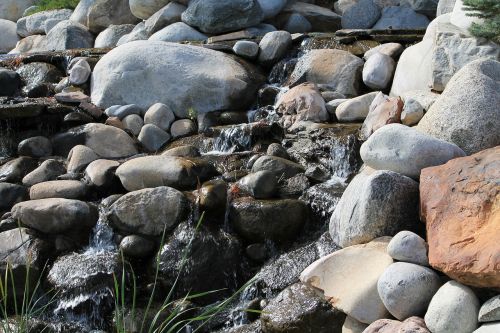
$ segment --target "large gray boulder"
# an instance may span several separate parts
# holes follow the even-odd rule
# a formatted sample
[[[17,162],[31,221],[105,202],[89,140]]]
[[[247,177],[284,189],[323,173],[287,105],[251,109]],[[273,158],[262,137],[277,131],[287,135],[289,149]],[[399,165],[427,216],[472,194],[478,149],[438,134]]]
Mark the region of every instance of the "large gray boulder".
[[[139,21],[132,13],[130,9],[128,0],[82,0],[79,3],[70,19],[88,27],[91,32],[98,33],[102,31],[111,25],[133,24]]]
[[[432,17],[439,16],[436,11],[438,7],[438,2],[442,2],[438,0],[400,0],[400,6],[404,6],[409,7],[419,14],[422,14],[428,17]]]
[[[418,225],[418,208],[419,196],[418,183],[410,178],[391,171],[374,171],[367,168],[355,177],[349,184],[336,207],[330,220],[329,231],[334,242],[344,248],[352,245],[364,243],[381,236],[393,235],[403,230],[415,230]]]
[[[416,128],[422,132],[443,140],[454,143],[468,154],[472,154],[482,150],[500,145],[500,107],[500,62],[490,59],[480,60],[472,62],[462,68],[449,82],[445,90],[420,121]]]
[[[99,61],[94,69],[91,86],[91,95],[93,103],[104,108],[114,105],[136,104],[144,109],[158,102],[168,105],[179,116],[187,119],[190,108],[199,114],[219,110],[244,109],[254,101],[258,87],[264,78],[252,67],[246,68],[229,56],[219,52],[198,47],[157,41],[136,41],[124,45],[113,50],[107,54]],[[212,70],[218,68],[217,72]]]
[[[0,35],[0,54],[9,52],[16,47],[17,42],[19,41],[19,37],[16,33],[16,23],[4,19],[0,19],[0,31],[3,31]]]
[[[380,17],[381,13],[380,8],[375,4],[373,0],[358,0],[360,1],[353,2],[353,4],[344,9],[343,12],[341,21],[343,29],[368,29],[372,27],[377,21]]]
[[[214,34],[218,34],[226,32],[234,31],[260,24],[264,18],[264,14],[257,0],[192,0],[187,9],[182,15],[182,20],[189,25],[195,27],[199,28],[202,32]]]
[[[68,9],[61,9],[57,10],[52,10],[39,12],[28,16],[23,17],[17,21],[17,33],[22,37],[26,37],[32,35],[41,34],[45,34],[46,26],[47,21],[52,20],[63,21],[69,19],[73,12],[72,10]]]
[[[186,218],[188,214],[189,204],[182,192],[166,186],[151,188],[131,192],[121,197],[111,205],[109,212],[109,217],[111,222],[114,227],[124,232],[149,236],[161,236],[164,231],[169,231]]]
[[[125,35],[131,33],[135,26],[131,24],[126,24],[122,25],[111,25],[100,33],[95,39],[94,48],[110,48],[115,47],[118,41]]]
[[[429,25],[430,21],[426,16],[417,13],[412,9],[408,7],[390,6],[382,9],[382,14],[380,18],[372,28],[375,29],[425,29]]]
[[[412,178],[418,179],[423,168],[440,165],[454,158],[466,156],[464,151],[454,144],[426,135],[411,127],[399,124],[390,124],[384,126],[373,133],[365,143],[361,146],[360,153],[361,157],[365,163],[372,168],[379,170],[389,170],[400,173]]]
[[[263,12],[264,18],[267,19],[274,17],[280,13],[282,9],[286,6],[287,2],[287,0],[257,0]]]
[[[94,44],[94,37],[90,31],[84,26],[76,22],[65,20],[67,21],[62,21],[52,28],[47,35],[45,47],[47,51],[62,50],[82,48],[92,48]]]
[[[155,41],[173,42],[190,41],[205,41],[208,37],[195,29],[188,25],[183,22],[178,22],[170,25],[158,31],[151,36],[148,40]]]
[[[30,7],[36,4],[37,0],[2,0],[0,3],[0,19],[4,19],[15,22],[22,17],[25,10]]]

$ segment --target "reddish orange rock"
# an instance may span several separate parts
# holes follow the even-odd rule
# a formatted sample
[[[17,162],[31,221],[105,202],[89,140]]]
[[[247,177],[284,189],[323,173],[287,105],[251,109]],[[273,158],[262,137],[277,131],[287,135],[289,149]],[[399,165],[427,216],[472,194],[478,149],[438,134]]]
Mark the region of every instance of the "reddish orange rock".
[[[467,157],[454,159],[443,165],[423,169],[420,178],[420,209],[421,219],[426,223],[427,235],[429,247],[429,261],[432,267],[443,272],[452,278],[468,285],[480,287],[500,288],[500,145]]]
[[[404,104],[400,98],[389,97],[384,101],[380,104],[368,114],[364,122],[360,131],[360,136],[362,140],[367,140],[369,136],[377,130],[385,125],[395,123],[401,123],[401,115]]]

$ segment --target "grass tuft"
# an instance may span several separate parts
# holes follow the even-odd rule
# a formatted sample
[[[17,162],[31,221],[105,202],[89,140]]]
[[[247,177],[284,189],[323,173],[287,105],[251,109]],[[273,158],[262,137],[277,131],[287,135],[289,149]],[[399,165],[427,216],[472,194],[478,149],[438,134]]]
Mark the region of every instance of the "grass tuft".
[[[37,7],[33,10],[28,13],[28,15],[30,15],[43,11],[59,9],[75,9],[78,4],[81,0],[39,0],[36,4]]]

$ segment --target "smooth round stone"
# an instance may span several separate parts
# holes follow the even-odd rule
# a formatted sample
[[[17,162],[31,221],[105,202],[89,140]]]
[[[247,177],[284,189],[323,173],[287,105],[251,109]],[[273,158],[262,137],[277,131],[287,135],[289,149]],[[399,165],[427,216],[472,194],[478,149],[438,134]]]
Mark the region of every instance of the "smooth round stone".
[[[86,178],[90,181],[90,183],[96,186],[102,186],[110,184],[115,175],[114,173],[120,164],[119,162],[110,160],[100,159],[89,164],[85,171]]]
[[[341,22],[343,29],[368,29],[372,27],[377,21],[380,17],[381,13],[380,8],[375,4],[373,0],[360,0],[348,7],[343,11]]]
[[[153,250],[155,245],[153,241],[138,235],[131,235],[124,237],[120,243],[120,249],[125,256],[138,258],[142,258],[150,255]]]
[[[139,135],[139,134],[144,123],[144,122],[140,115],[134,114],[125,117],[122,121],[123,124],[126,130],[127,128],[132,134],[136,136]]]
[[[121,120],[125,117],[132,114],[137,114],[139,115],[143,114],[143,110],[138,106],[134,104],[130,104],[128,105],[114,105],[110,107],[105,110],[105,114],[109,117],[116,117],[120,119]]]
[[[45,161],[38,167],[34,170],[25,176],[22,180],[23,185],[27,186],[31,186],[39,183],[47,181],[54,180],[59,176],[66,173],[66,170],[62,162],[56,160],[50,159]]]
[[[98,155],[90,148],[84,145],[78,145],[73,147],[70,152],[68,156],[68,160],[67,171],[70,173],[77,173],[81,171],[86,167],[93,161],[99,159],[99,155]]]
[[[257,43],[250,41],[237,41],[233,48],[233,52],[237,55],[243,57],[251,59],[254,59],[258,54],[259,50],[259,46]]]
[[[413,99],[405,100],[404,105],[401,116],[401,120],[402,124],[409,126],[416,125],[424,115],[424,109],[422,105],[417,101]]]
[[[160,128],[155,125],[151,124],[145,124],[142,128],[139,134],[138,139],[147,150],[153,152],[158,150],[166,143],[170,140],[171,136]]]
[[[19,143],[18,148],[18,153],[20,156],[41,157],[48,156],[52,154],[52,146],[51,142],[48,138],[41,136],[35,136],[37,137],[32,137],[24,140]]]
[[[428,258],[427,254],[428,248],[427,244],[423,238],[412,232],[408,231],[401,231],[393,237],[387,248],[388,254],[394,259],[400,261],[412,263],[424,266],[428,266]]]
[[[182,119],[174,122],[171,127],[170,130],[171,133],[173,138],[188,136],[196,133],[197,129],[195,123],[192,121],[188,119]]]
[[[272,198],[275,193],[276,193],[278,184],[274,172],[264,170],[253,173],[247,175],[239,180],[238,185],[240,187],[244,190],[250,193],[254,198],[261,199]]]
[[[86,83],[90,76],[91,72],[91,68],[87,61],[84,59],[80,59],[70,68],[69,79],[70,83],[76,85],[81,85],[85,83]]]
[[[170,127],[175,120],[175,115],[171,108],[164,104],[160,103],[156,103],[149,108],[146,112],[144,116],[144,124],[151,124],[155,125],[165,131],[169,131]]]
[[[271,143],[273,144],[270,144],[267,150],[266,154],[270,156],[274,156],[279,157],[290,160],[290,156],[285,148],[280,144],[276,143]]]
[[[378,293],[388,311],[400,321],[412,316],[420,316],[424,314],[433,296],[439,288],[441,284],[440,278],[432,269],[409,263],[398,262],[389,266],[380,277],[377,284]]]
[[[362,78],[365,85],[373,89],[378,90],[382,90],[386,89],[389,85],[393,76],[396,67],[396,63],[393,58],[387,55],[380,53],[375,53],[374,55],[370,56],[368,60],[365,62],[362,73]]]
[[[34,184],[30,189],[30,199],[33,200],[51,198],[80,199],[85,197],[87,193],[87,186],[83,183],[79,181],[75,180],[55,180]]]
[[[291,34],[296,33],[302,33],[309,32],[312,30],[312,26],[310,22],[303,16],[297,13],[292,13],[283,27],[283,30],[290,32]]]
[[[265,66],[270,66],[274,64],[280,60],[285,54],[288,50],[292,43],[292,38],[290,33],[286,31],[274,31],[266,34],[263,38],[259,44],[260,50],[258,58],[258,62]]]

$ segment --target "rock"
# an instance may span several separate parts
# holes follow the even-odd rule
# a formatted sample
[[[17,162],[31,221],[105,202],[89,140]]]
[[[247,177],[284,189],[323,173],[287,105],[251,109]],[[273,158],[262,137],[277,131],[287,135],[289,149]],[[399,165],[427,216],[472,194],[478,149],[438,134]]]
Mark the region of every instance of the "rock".
[[[305,171],[303,167],[299,164],[279,157],[271,156],[262,156],[256,160],[252,167],[252,172],[256,172],[265,170],[273,172],[278,178],[282,177],[287,178],[291,178],[297,174]]]
[[[48,156],[52,154],[52,145],[49,139],[45,137],[41,136],[35,136],[37,137],[32,137],[24,140],[19,143],[18,148],[18,153],[20,156],[41,157]]]
[[[403,107],[403,102],[399,97],[397,98],[390,97],[386,99],[385,96],[376,107],[375,104],[375,100],[370,106],[370,110],[360,130],[360,137],[362,140],[366,140],[376,131],[380,128],[386,125],[396,123],[396,124],[401,122],[401,115]]]
[[[302,121],[323,122],[327,121],[329,119],[329,115],[326,109],[325,103],[316,85],[309,83],[305,83],[292,88],[281,96],[276,103],[277,112],[286,115],[292,115],[295,120],[294,122]]]
[[[37,167],[37,160],[27,157],[19,157],[8,162],[0,166],[0,182],[19,183],[23,178]]]
[[[138,153],[133,140],[122,130],[115,127],[97,123],[92,123],[73,128],[66,132],[55,135],[52,139],[54,149],[54,153],[60,156],[67,156],[70,149],[79,144],[83,144],[91,149],[98,155],[104,158],[118,158],[131,156]]]
[[[68,162],[67,169],[69,173],[78,173],[82,171],[92,162],[100,158],[92,149],[84,145],[78,145],[73,147],[68,155]]]
[[[432,299],[425,315],[425,324],[431,332],[454,333],[464,333],[474,331],[477,327],[478,320],[479,302],[473,291],[469,288],[454,281],[449,281],[439,289]]]
[[[259,44],[260,50],[258,58],[258,62],[263,65],[269,67],[273,65],[280,60],[285,54],[288,50],[292,43],[292,39],[290,33],[286,31],[274,31],[266,34],[260,42]]]
[[[141,115],[144,113],[142,108],[134,104],[130,104],[128,105],[114,105],[110,107],[109,107],[105,110],[105,114],[109,117],[116,117],[120,119],[120,120],[126,117],[126,116],[134,114]]]
[[[255,173],[251,173],[244,177],[240,179],[238,183],[238,187],[251,194],[254,198],[259,199],[265,199],[272,198],[276,192],[277,188],[277,181],[276,177],[274,173],[270,171],[259,171]]]
[[[9,52],[16,47],[17,42],[19,41],[19,37],[16,33],[16,23],[11,21],[0,18],[0,30],[2,31],[2,35],[0,37],[0,54]]]
[[[174,139],[187,136],[192,135],[197,133],[197,129],[196,125],[192,120],[188,119],[181,119],[174,122],[173,122],[171,127],[170,130],[171,134]]]
[[[452,11],[450,17],[450,23],[464,30],[468,30],[472,25],[474,23],[480,23],[484,22],[480,18],[468,16],[467,12],[464,8],[463,0],[456,0]]]
[[[42,35],[33,35],[35,36],[30,36],[22,39],[17,43],[15,48],[9,53],[13,54],[18,54],[32,52],[46,52],[46,36]]]
[[[56,66],[47,63],[39,62],[35,62],[26,64],[19,67],[16,71],[19,75],[23,81],[26,86],[33,86],[38,85],[44,83],[55,83],[59,82],[64,75]]]
[[[48,199],[32,200],[19,203],[12,208],[12,217],[19,220],[23,225],[46,234],[57,234],[77,230],[84,228],[90,228],[96,224],[98,217],[98,212],[95,206],[86,203],[81,201],[59,198],[50,198]]]
[[[45,34],[46,26],[47,21],[51,20],[55,20],[58,22],[69,20],[73,10],[67,9],[57,9],[55,10],[48,10],[35,13],[31,15],[20,18],[17,22],[17,34],[22,37],[26,37],[32,35],[36,35]]]
[[[137,17],[141,19],[146,20],[165,6],[171,2],[171,0],[129,0],[130,9],[133,14]]]
[[[175,115],[171,109],[167,105],[160,103],[156,103],[149,108],[146,112],[144,116],[144,124],[151,124],[155,125],[165,131],[168,131],[175,120]]]
[[[164,28],[165,27],[177,22],[180,22],[182,13],[186,10],[187,7],[181,4],[174,2],[170,2],[151,16],[145,21],[145,28],[149,35],[151,35]]]
[[[424,315],[432,298],[441,285],[440,277],[432,269],[420,266],[415,264],[402,262],[396,262],[389,266],[380,277],[377,284],[377,290],[385,306],[391,314],[399,320],[403,320],[412,316],[419,316]]]
[[[233,52],[237,55],[246,58],[251,59],[255,59],[257,56],[259,52],[259,46],[256,42],[248,41],[241,40],[236,42],[233,48]]]
[[[116,46],[118,40],[132,31],[135,25],[129,24],[124,24],[122,25],[111,25],[100,33],[95,39],[94,48],[112,48]]]
[[[370,110],[370,106],[374,99],[380,92],[372,92],[370,93],[346,100],[338,105],[335,110],[335,114],[339,122],[348,122],[363,121],[367,116]]]
[[[454,158],[465,156],[465,153],[455,145],[442,140],[437,139],[422,133],[413,128],[398,124],[389,124],[381,128],[373,134],[370,137],[361,147],[360,153],[361,157],[366,164],[371,167],[378,170],[390,170],[417,179],[420,175],[421,170],[427,167],[441,165]]]
[[[123,238],[121,242],[119,247],[123,254],[128,257],[139,258],[144,258],[149,256],[153,251],[155,247],[155,243],[148,239],[138,235],[130,235]]]
[[[77,22],[87,27],[93,33],[97,34],[112,25],[133,24],[139,21],[132,13],[128,0],[81,0],[78,4],[70,18],[71,21]]]
[[[432,267],[441,271],[460,282],[477,287],[496,288],[500,282],[500,273],[497,269],[500,259],[496,254],[498,249],[496,242],[499,234],[498,226],[499,212],[493,208],[498,204],[500,190],[496,184],[499,175],[500,147],[496,147],[471,156],[455,159],[441,166],[424,169],[420,178],[421,218],[426,224],[429,247],[429,260]],[[435,205],[442,202],[448,202],[445,206]]]
[[[385,90],[388,86],[391,80],[394,73],[396,67],[396,63],[390,56],[380,53],[375,53],[365,62],[362,73],[363,82],[369,87],[376,90]]]
[[[120,45],[134,41],[141,40],[146,40],[150,37],[145,26],[145,22],[140,22],[135,26],[129,34],[124,35],[117,41],[116,46],[120,46]]]
[[[54,97],[58,102],[65,103],[73,103],[78,104],[91,101],[87,95],[86,95],[80,90],[76,90],[76,91],[63,92],[55,94]]]
[[[99,159],[89,164],[85,170],[85,174],[87,179],[89,180],[92,185],[99,186],[104,186],[110,184],[116,170],[120,163],[116,161],[107,160]]]
[[[52,28],[47,35],[45,47],[47,51],[56,51],[81,48],[92,48],[94,44],[94,37],[90,31],[84,26],[76,22],[68,21],[62,21]]]
[[[427,112],[437,99],[439,96],[439,94],[433,92],[418,90],[414,90],[412,91],[408,91],[401,95],[401,97],[405,103],[405,107],[403,109],[403,114],[408,103],[411,110],[412,107],[411,104],[418,103],[423,110],[425,114]]]
[[[343,29],[369,29],[377,22],[380,17],[381,13],[380,8],[371,0],[360,0],[355,2],[350,6],[343,10],[341,22]]]
[[[85,184],[79,181],[75,180],[54,180],[52,181],[43,182],[33,185],[30,189],[30,199],[33,200],[51,198],[80,199],[85,197],[88,191],[88,190]]]
[[[282,9],[286,6],[287,2],[286,0],[257,0],[257,1],[263,12],[264,18],[265,19],[273,18],[274,17],[280,13]]]
[[[408,231],[401,231],[394,236],[388,246],[387,251],[388,253],[393,259],[404,262],[412,263],[423,266],[427,266],[429,265],[427,253],[428,247],[424,239],[412,232]]]
[[[431,18],[436,16],[437,5],[438,5],[439,0],[401,0],[400,2],[400,6],[404,6],[409,7],[418,13],[426,16]]]
[[[303,16],[299,14],[295,13],[292,13],[288,18],[286,22],[282,27],[282,30],[288,31],[292,34],[297,33],[304,33],[308,32],[312,30],[312,26],[310,22]]]
[[[330,302],[334,308],[363,323],[369,324],[379,319],[387,317],[388,313],[383,304],[376,289],[377,281],[387,267],[393,263],[392,258],[385,251],[390,238],[384,237],[373,241],[367,244],[352,246],[332,253],[317,260],[304,270],[300,276],[301,281],[323,291],[325,296]]]
[[[204,211],[213,212],[225,212],[226,208],[227,200],[227,183],[223,180],[218,179],[204,182],[202,186],[198,192],[198,199],[200,210]]]
[[[478,329],[473,332],[474,333],[497,333],[500,328],[500,323],[494,322],[496,323],[490,323],[481,325]]]
[[[199,28],[202,32],[206,33],[217,34],[234,31],[253,26],[259,24],[264,18],[264,14],[259,4],[256,0],[195,0],[190,2],[187,10],[182,13],[182,21],[191,26]]]
[[[0,196],[2,199],[0,202],[0,212],[9,211],[14,205],[18,203],[29,199],[28,192],[27,188],[23,186],[14,184],[6,183],[0,183]]]
[[[138,136],[144,124],[142,117],[136,114],[133,114],[126,116],[122,121],[125,129],[129,130],[134,136]]]
[[[90,66],[86,60],[84,59],[80,59],[70,68],[69,75],[69,82],[74,85],[81,85],[87,82],[91,74],[91,70]]]
[[[297,1],[292,1],[287,4],[283,11],[283,14],[289,14],[296,13],[301,15],[305,18],[310,22],[312,26],[311,31],[320,32],[329,32],[336,31],[341,29],[341,16],[326,8],[316,5],[309,3]]]
[[[22,17],[25,10],[31,6],[32,6],[37,2],[34,0],[7,0],[0,3],[0,19],[4,19],[16,22],[20,18]]]
[[[392,43],[387,43],[381,44],[373,48],[372,48],[365,52],[363,57],[366,61],[367,60],[373,55],[377,54],[378,53],[389,56],[395,60],[398,58],[405,49],[401,44],[390,42]]]
[[[424,115],[424,110],[421,104],[417,101],[413,99],[405,100],[401,116],[401,123],[407,126],[417,125],[418,123]]]
[[[439,0],[438,3],[436,13],[436,17],[437,17],[444,14],[450,13],[453,11],[456,1],[457,0]]]
[[[363,333],[391,333],[395,332],[408,333],[431,333],[427,328],[423,319],[418,317],[411,317],[401,322],[396,320],[386,319],[381,319],[376,321],[367,327]]]
[[[146,189],[130,192],[121,197],[112,204],[108,215],[113,226],[123,232],[149,236],[161,236],[164,231],[168,232],[187,217],[189,207],[188,202],[182,192],[172,188],[164,186]]]
[[[0,96],[12,96],[16,95],[19,91],[22,83],[20,76],[14,71],[8,69],[0,68]]]
[[[186,146],[181,146],[173,148],[171,148],[163,152],[162,155],[167,156],[188,157],[197,157],[201,156],[199,149],[193,146],[189,145],[184,145]]]
[[[108,107],[113,105],[136,104],[145,109],[158,102],[168,105],[179,118],[187,118],[190,107],[199,114],[218,110],[245,109],[255,98],[258,86],[263,79],[257,72],[249,72],[232,58],[219,52],[193,46],[153,41],[144,42],[138,41],[117,48],[106,54],[97,64],[93,72],[92,91],[92,100],[95,105],[102,107]],[[203,77],[203,80],[193,80],[192,77]],[[221,69],[217,71],[210,70],[215,67]],[[141,66],[141,71],[137,71],[137,66]],[[168,58],[169,62],[159,61]],[[177,85],[170,85],[174,80]],[[127,80],[120,79],[125,75]]]
[[[140,132],[138,136],[138,140],[143,146],[147,151],[153,152],[157,151],[165,144],[171,139],[171,136],[166,132],[161,129],[155,125],[151,124],[147,124],[142,127]]]
[[[341,312],[332,308],[330,304],[325,300],[320,293],[310,286],[300,283],[296,283],[284,290],[263,309],[263,314],[260,319],[263,332],[268,333],[308,333],[306,332],[324,333],[336,331],[340,331],[345,315]]]
[[[183,22],[178,22],[170,25],[160,30],[152,35],[148,40],[157,41],[171,42],[194,41],[205,41],[208,37]]]
[[[479,322],[483,322],[500,321],[500,295],[498,295],[488,300],[482,305],[480,309],[478,318]]]
[[[353,97],[358,95],[362,69],[364,62],[357,57],[346,51],[331,49],[318,49],[316,50],[311,50],[301,57],[300,57],[288,83],[292,84],[304,79],[305,81],[328,85],[334,90],[348,97]]]
[[[431,107],[418,124],[417,129],[422,132],[443,140],[455,143],[468,154],[472,154],[488,148],[500,145],[500,133],[494,129],[500,127],[500,113],[496,107],[500,102],[500,62],[492,60],[476,60],[463,67],[449,82],[446,89]]]
[[[146,188],[161,186],[170,186],[179,189],[190,189],[195,188],[198,183],[206,180],[215,173],[213,166],[202,160],[199,160],[177,157],[157,155],[158,156],[148,156],[136,158],[128,161],[124,163],[118,168],[116,173],[120,179],[124,187],[129,191],[134,191]]]
[[[292,240],[297,237],[300,230],[306,221],[308,214],[307,207],[302,201],[290,199],[278,200],[256,200],[249,198],[240,198],[234,200],[231,204],[229,214],[229,221],[237,233],[242,237],[251,242],[262,242],[266,240],[271,240],[278,243],[285,243]]]
[[[421,14],[416,13],[413,9],[407,7],[391,6],[382,9],[382,13],[380,18],[372,28],[373,29],[425,29],[430,23],[427,17]]]
[[[291,160],[291,158],[286,149],[280,144],[276,143],[273,143],[269,145],[267,151],[266,150],[266,155],[280,157],[286,159]]]
[[[345,321],[342,327],[342,333],[363,333],[364,331],[368,326],[368,325],[362,323],[351,317],[347,316]]]
[[[66,173],[66,169],[61,162],[51,159],[43,162],[35,169],[24,177],[22,180],[23,185],[27,186],[31,186],[39,183],[47,181],[54,180],[59,176]]]

